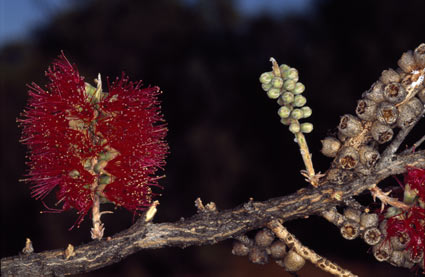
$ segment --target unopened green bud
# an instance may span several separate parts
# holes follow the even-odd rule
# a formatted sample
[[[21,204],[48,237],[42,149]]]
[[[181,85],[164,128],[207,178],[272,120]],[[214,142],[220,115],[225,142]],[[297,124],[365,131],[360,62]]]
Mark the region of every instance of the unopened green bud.
[[[396,207],[392,206],[390,208],[389,206],[385,214],[385,218],[389,218],[397,215],[401,213],[403,211],[400,209]]]
[[[287,118],[281,118],[280,122],[284,125],[290,125],[292,121],[293,120],[289,117]]]
[[[303,118],[307,118],[311,116],[312,114],[312,109],[310,107],[306,106],[302,107],[301,109],[303,112]]]
[[[300,129],[301,127],[301,132],[306,133],[311,133],[313,129],[313,124],[308,122],[304,123],[302,123]]]
[[[283,79],[279,77],[274,77],[271,82],[273,87],[281,89],[279,88],[282,88],[283,84]]]
[[[112,179],[111,178],[110,176],[106,174],[102,174],[101,176],[100,174],[99,180],[99,184],[110,184]]]
[[[75,169],[69,172],[69,176],[74,179],[77,179],[80,175],[79,171]]]
[[[293,68],[289,68],[287,72],[286,77],[295,81],[295,82],[298,81],[298,77],[299,78],[297,69]]]
[[[294,92],[293,90],[294,94],[300,94],[304,92],[305,91],[305,87],[304,84],[300,83],[302,82],[297,82],[295,85]]]
[[[417,197],[417,191],[411,188],[410,184],[406,184],[405,187],[403,201],[404,203],[409,204],[409,205],[414,203]]]
[[[272,88],[267,91],[267,96],[272,99],[277,99],[280,95],[281,92],[280,89],[276,88]]]
[[[301,95],[296,95],[294,99],[294,106],[297,107],[301,107],[305,105],[307,101],[305,97]]]
[[[296,82],[294,80],[290,79],[289,79],[285,81],[283,85],[284,89],[289,91],[293,91],[295,87]]]
[[[285,72],[289,70],[291,68],[287,65],[285,64],[281,64],[283,65],[280,65],[280,69],[282,77],[285,78]]]
[[[283,107],[280,107],[278,111],[278,115],[282,118],[288,118],[291,113],[291,109],[286,106],[281,106]]]
[[[293,122],[295,123],[291,123],[289,127],[289,131],[295,134],[296,133],[300,132],[300,124],[297,122]]]
[[[262,89],[265,91],[267,91],[272,88],[272,83],[270,82],[266,84],[267,83],[264,83],[262,85]]]
[[[295,109],[291,112],[291,116],[292,118],[297,120],[303,118],[303,113],[301,109]]]
[[[261,74],[259,79],[262,84],[266,84],[270,83],[273,78],[274,77],[272,72],[265,72]]]
[[[284,104],[289,104],[293,102],[294,100],[294,94],[290,92],[284,92],[281,97],[282,100]]]

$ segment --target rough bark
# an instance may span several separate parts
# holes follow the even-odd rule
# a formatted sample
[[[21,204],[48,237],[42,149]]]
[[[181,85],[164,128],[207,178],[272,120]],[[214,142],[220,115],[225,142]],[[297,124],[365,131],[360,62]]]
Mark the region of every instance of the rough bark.
[[[275,198],[262,202],[250,201],[233,209],[221,211],[200,211],[190,218],[171,223],[145,223],[145,217],[141,217],[132,227],[109,238],[79,246],[65,254],[65,249],[60,249],[28,254],[22,254],[1,259],[1,276],[59,276],[92,271],[120,261],[129,255],[141,250],[168,247],[186,247],[194,245],[200,245],[213,244],[230,238],[234,238],[247,232],[264,226],[273,219],[279,219],[286,221],[306,216],[314,215],[338,205],[349,202],[352,198],[384,179],[392,175],[404,173],[407,165],[425,169],[425,149],[412,153],[403,153],[376,164],[376,171],[365,175],[358,175],[350,181],[342,185],[332,184],[326,181],[318,188],[304,188],[291,195]]]

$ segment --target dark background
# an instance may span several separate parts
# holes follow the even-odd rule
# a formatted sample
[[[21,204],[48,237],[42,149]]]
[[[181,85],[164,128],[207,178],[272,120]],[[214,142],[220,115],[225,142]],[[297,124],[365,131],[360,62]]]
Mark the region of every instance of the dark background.
[[[161,96],[163,110],[169,129],[168,140],[171,150],[167,160],[166,177],[160,182],[164,186],[155,222],[173,221],[195,214],[194,200],[199,197],[206,203],[214,201],[219,209],[230,209],[252,198],[259,201],[291,193],[306,185],[299,173],[303,166],[298,148],[287,128],[279,123],[276,103],[266,97],[258,81],[259,74],[270,69],[268,59],[272,56],[280,62],[296,67],[306,88],[305,94],[313,111],[311,120],[316,130],[307,137],[317,171],[325,171],[330,161],[319,153],[320,139],[333,132],[342,114],[353,113],[358,98],[379,76],[383,69],[394,67],[402,52],[414,48],[424,41],[425,20],[423,14],[425,4],[424,0],[408,1],[313,1],[307,12],[275,16],[260,13],[249,17],[239,13],[230,0],[196,1],[192,5],[176,0],[138,1],[125,0],[109,1],[85,1],[53,16],[49,23],[34,30],[28,39],[4,45],[0,50],[1,94],[1,257],[17,254],[23,248],[26,236],[32,239],[36,252],[89,242],[90,219],[84,221],[80,229],[68,230],[78,217],[72,211],[61,214],[39,214],[44,209],[41,202],[31,199],[28,184],[17,182],[25,173],[25,147],[19,143],[20,131],[15,121],[26,104],[27,94],[26,83],[46,84],[44,71],[62,49],[90,83],[100,71],[103,76],[119,76],[123,70],[134,80],[143,79],[146,85],[159,85],[164,92]],[[246,257],[231,256],[231,240],[213,246],[151,250],[138,253],[117,264],[82,276],[291,276],[273,263],[263,266],[251,264]],[[309,247],[361,276],[414,276],[413,272],[377,262],[369,252],[369,247],[360,240],[345,241],[334,226],[317,217],[287,223],[288,228]],[[132,213],[118,209],[114,215],[105,215],[106,237],[132,225]],[[299,276],[331,276],[308,264],[299,272]],[[51,197],[45,201],[51,205],[56,201]],[[417,130],[411,140],[421,134]]]

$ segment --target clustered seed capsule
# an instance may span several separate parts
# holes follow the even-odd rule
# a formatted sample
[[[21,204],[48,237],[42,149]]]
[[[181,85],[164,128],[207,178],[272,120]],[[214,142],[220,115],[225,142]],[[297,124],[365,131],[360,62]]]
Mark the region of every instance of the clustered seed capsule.
[[[378,160],[379,160],[380,156],[379,152],[374,148],[368,145],[364,145],[359,148],[359,155],[360,163],[367,167],[368,168],[370,168],[375,165]]]
[[[346,146],[341,149],[338,154],[337,161],[340,167],[344,169],[352,169],[356,167],[359,161],[359,155],[357,151],[354,147],[348,146]]]
[[[363,120],[371,121],[375,119],[376,117],[376,109],[377,105],[374,101],[367,99],[362,99],[358,101],[357,105],[356,110],[355,110],[358,117]]]
[[[297,253],[292,249],[291,249],[285,257],[283,261],[284,266],[286,270],[290,272],[294,272],[298,271],[303,267],[305,263],[305,259]]]
[[[352,115],[348,114],[341,117],[340,122],[338,126],[338,130],[344,135],[349,137],[353,137],[357,135],[362,131],[363,127],[361,121],[356,117]]]
[[[340,230],[342,237],[348,240],[352,240],[358,237],[358,236],[360,232],[360,228],[359,223],[356,222],[351,220],[346,220],[348,221],[344,222],[340,229]]]
[[[367,244],[372,246],[378,244],[380,241],[382,237],[381,231],[378,228],[374,227],[370,227],[372,228],[367,228],[363,233],[363,238],[364,240]]]
[[[273,233],[268,229],[263,229],[259,231],[258,231],[255,237],[255,242],[258,246],[263,247],[267,247],[271,245],[274,240],[275,237]]]
[[[397,121],[398,115],[398,111],[394,104],[387,102],[383,102],[378,106],[377,113],[377,120],[383,124],[391,126],[393,124]]]
[[[385,84],[393,83],[397,83],[400,82],[400,75],[394,70],[390,68],[391,69],[385,70],[381,73],[381,75],[380,80]]]
[[[322,154],[328,157],[335,157],[341,147],[341,142],[337,139],[333,137],[327,137],[321,141],[322,143],[322,148],[321,150]]]
[[[381,262],[384,261],[389,260],[393,251],[393,250],[389,242],[388,242],[384,240],[379,243],[373,246],[372,251],[376,259]]]

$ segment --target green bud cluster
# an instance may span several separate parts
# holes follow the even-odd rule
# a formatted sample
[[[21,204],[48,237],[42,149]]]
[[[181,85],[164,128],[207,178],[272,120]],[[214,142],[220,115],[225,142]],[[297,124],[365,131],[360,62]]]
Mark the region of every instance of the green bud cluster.
[[[313,130],[313,125],[310,123],[299,123],[299,120],[310,117],[312,113],[311,107],[305,106],[307,99],[301,94],[305,91],[305,86],[299,80],[298,70],[282,63],[278,68],[274,68],[273,71],[265,72],[261,74],[259,79],[263,90],[266,91],[268,97],[272,99],[277,99],[277,103],[281,106],[278,110],[278,114],[281,119],[281,123],[288,126],[290,131],[294,133],[300,132],[309,133]],[[274,64],[275,61],[271,59]]]

